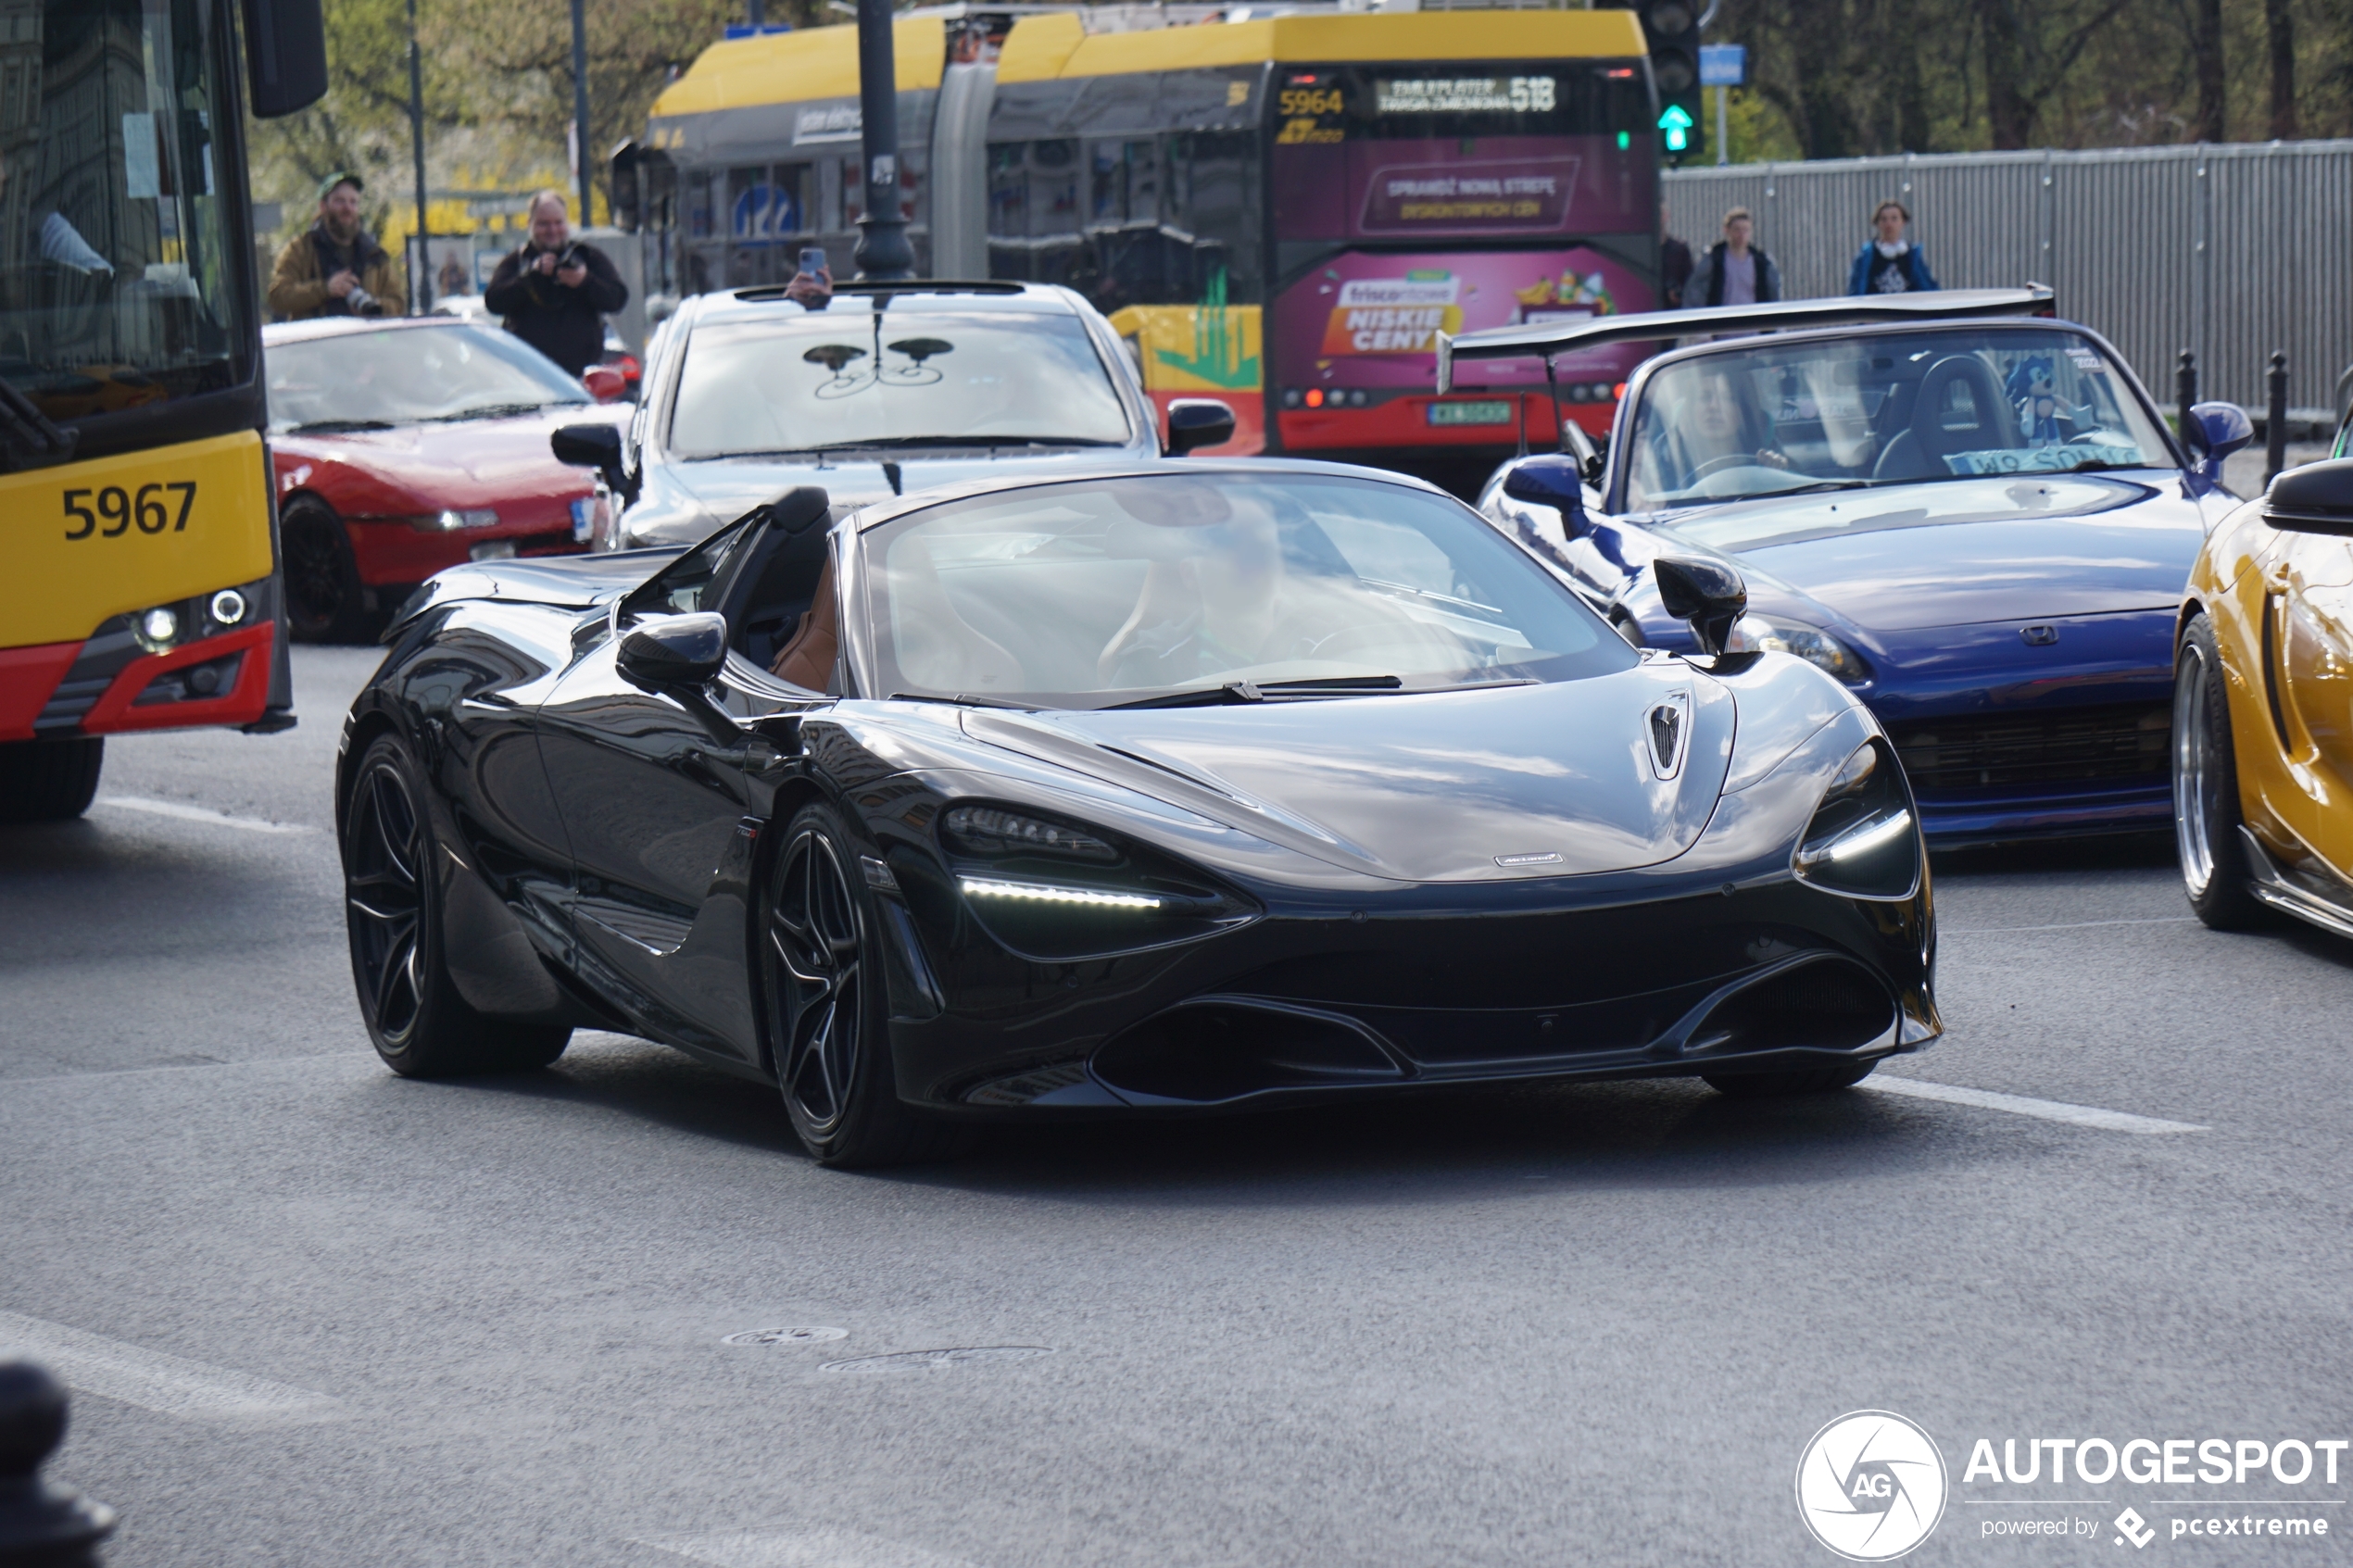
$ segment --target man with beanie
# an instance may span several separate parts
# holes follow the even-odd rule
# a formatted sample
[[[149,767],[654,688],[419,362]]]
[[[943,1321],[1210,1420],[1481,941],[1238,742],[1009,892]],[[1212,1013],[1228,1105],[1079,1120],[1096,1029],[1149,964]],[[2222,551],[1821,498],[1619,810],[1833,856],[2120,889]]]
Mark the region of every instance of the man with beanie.
[[[565,200],[560,192],[547,189],[534,196],[529,211],[530,238],[501,261],[483,295],[486,309],[504,318],[505,327],[575,377],[603,358],[605,314],[624,308],[629,294],[612,262],[599,249],[571,239]]]
[[[267,297],[271,310],[280,320],[302,320],[328,316],[397,316],[405,313],[406,282],[402,269],[361,226],[359,197],[364,184],[357,174],[336,170],[319,185],[319,213],[311,228],[287,244],[277,257]]]
[[[1766,252],[1751,245],[1755,223],[1748,209],[1735,207],[1725,215],[1722,240],[1711,247],[1696,267],[1682,290],[1683,307],[1778,302],[1781,297],[1781,284],[1777,266]]]
[[[1890,199],[1881,203],[1874,215],[1875,239],[1867,241],[1854,261],[1850,276],[1850,296],[1885,293],[1934,291],[1941,287],[1927,266],[1921,247],[1906,240],[1904,232],[1911,218],[1906,207],[1899,201]]]

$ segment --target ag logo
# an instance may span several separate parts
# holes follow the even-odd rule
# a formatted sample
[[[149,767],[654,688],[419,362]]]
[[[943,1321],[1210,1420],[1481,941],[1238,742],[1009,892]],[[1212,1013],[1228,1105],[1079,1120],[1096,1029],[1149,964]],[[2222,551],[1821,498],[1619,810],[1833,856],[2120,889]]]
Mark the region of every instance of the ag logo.
[[[1842,1416],[1818,1432],[1805,1449],[1796,1474],[1796,1499],[1802,1519],[1818,1541],[1839,1556],[1856,1562],[1881,1562],[1903,1556],[1926,1538],[1939,1522],[1946,1502],[1947,1482],[1943,1458],[1932,1440],[1918,1425],[1893,1412],[1868,1411]]]

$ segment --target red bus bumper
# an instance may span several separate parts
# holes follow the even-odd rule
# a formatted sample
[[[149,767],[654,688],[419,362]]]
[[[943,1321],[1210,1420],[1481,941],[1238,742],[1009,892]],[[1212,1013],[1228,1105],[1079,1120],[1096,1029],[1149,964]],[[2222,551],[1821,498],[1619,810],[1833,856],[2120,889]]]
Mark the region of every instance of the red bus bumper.
[[[1471,446],[1516,446],[1524,422],[1528,446],[1539,450],[1556,445],[1559,435],[1548,393],[1504,392],[1437,396],[1406,395],[1365,407],[1277,410],[1276,426],[1285,451],[1301,455],[1316,451]],[[1433,404],[1506,403],[1518,402],[1511,420],[1479,424],[1435,425],[1428,410]],[[1606,435],[1615,418],[1616,403],[1563,401],[1568,419],[1592,435]]]
[[[267,621],[126,660],[116,643],[128,634],[117,632],[82,641],[0,649],[0,742],[198,727],[246,725],[261,721],[268,702],[276,627]]]

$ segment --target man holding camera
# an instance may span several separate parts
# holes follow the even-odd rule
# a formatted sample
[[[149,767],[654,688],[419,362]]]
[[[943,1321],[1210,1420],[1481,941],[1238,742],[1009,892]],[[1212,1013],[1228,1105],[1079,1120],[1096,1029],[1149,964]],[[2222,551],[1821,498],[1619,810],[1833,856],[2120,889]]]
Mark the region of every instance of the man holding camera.
[[[501,261],[483,296],[486,309],[504,318],[505,327],[575,377],[603,358],[605,314],[624,308],[629,292],[611,261],[598,248],[571,239],[564,196],[559,191],[544,190],[530,204],[530,240]]]
[[[311,228],[283,247],[276,259],[267,302],[279,320],[301,320],[338,315],[396,316],[405,314],[405,280],[402,269],[360,225],[361,178],[348,171],[335,171],[320,183],[318,217]]]

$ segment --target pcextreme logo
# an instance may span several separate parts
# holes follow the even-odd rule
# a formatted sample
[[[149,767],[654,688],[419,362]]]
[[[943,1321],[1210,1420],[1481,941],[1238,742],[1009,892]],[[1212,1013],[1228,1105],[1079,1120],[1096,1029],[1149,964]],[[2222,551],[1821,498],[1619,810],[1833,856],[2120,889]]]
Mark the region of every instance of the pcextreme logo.
[[[1806,1446],[1796,1471],[1795,1492],[1800,1515],[1809,1530],[1825,1548],[1849,1561],[1874,1562],[1900,1558],[1928,1537],[1942,1518],[1947,1497],[1947,1477],[1942,1454],[1925,1431],[1903,1416],[1881,1411],[1862,1411],[1842,1416],[1823,1426]]]

